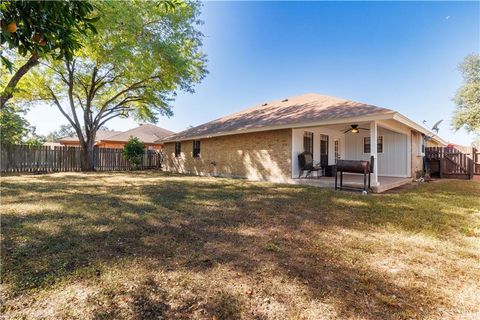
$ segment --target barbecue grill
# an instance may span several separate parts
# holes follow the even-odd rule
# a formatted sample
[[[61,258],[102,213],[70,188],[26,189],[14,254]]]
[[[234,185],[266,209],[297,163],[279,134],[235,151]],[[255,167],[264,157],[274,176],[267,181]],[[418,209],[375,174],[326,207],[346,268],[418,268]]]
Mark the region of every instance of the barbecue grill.
[[[370,175],[373,171],[373,166],[374,160],[373,155],[370,161],[356,160],[338,160],[336,166],[335,185],[335,189],[343,190],[344,189],[361,190],[368,193],[370,189]],[[361,188],[350,186],[343,186],[343,173],[358,173],[363,174],[364,181],[363,188]],[[340,175],[340,185],[338,188],[338,178]]]

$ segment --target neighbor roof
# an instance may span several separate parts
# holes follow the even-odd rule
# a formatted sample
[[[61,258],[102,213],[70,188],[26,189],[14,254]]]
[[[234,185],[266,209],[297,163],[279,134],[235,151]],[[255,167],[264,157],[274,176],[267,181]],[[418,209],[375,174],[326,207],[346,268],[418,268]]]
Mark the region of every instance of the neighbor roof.
[[[167,130],[151,124],[142,124],[135,128],[108,137],[101,140],[104,141],[127,142],[131,136],[136,137],[141,141],[145,143],[154,143],[158,140],[174,134],[174,132]]]
[[[96,134],[96,142],[103,140],[107,138],[118,134],[122,132],[120,131],[112,131],[98,130]],[[59,139],[60,142],[78,142],[79,140],[78,136],[76,135],[72,136],[71,136]]]
[[[254,131],[261,128],[271,128],[292,125],[311,123],[328,120],[369,116],[387,114],[395,114],[392,110],[367,104],[334,97],[315,94],[307,94],[299,96],[291,97],[286,99],[276,100],[249,108],[244,110],[209,122],[186,130],[174,135],[162,139],[161,142],[185,140],[195,138],[224,135],[249,131]]]

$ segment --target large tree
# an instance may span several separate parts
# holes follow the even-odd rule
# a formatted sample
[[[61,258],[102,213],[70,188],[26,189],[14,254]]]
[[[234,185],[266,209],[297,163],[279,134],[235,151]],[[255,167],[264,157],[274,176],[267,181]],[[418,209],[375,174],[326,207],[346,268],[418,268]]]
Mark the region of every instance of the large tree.
[[[89,30],[96,31],[92,23],[98,19],[92,16],[93,6],[87,1],[47,1],[5,0],[0,3],[1,40],[2,49],[0,56],[2,63],[2,83],[5,83],[0,92],[0,108],[4,108],[8,100],[12,98],[18,83],[27,72],[39,63],[41,58],[72,59],[74,51],[81,47],[78,39],[79,35],[84,34]],[[17,58],[16,65],[11,61],[13,57]],[[4,71],[8,70],[14,73],[8,74]]]
[[[82,150],[82,169],[86,171],[93,170],[93,149],[97,130],[115,117],[133,117],[139,120],[156,122],[160,114],[170,116],[172,112],[170,103],[178,91],[193,92],[193,85],[201,81],[206,73],[205,65],[206,59],[201,50],[201,39],[203,35],[198,31],[200,7],[199,2],[176,2],[174,10],[168,10],[158,2],[113,2],[95,2],[95,6],[101,13],[102,19],[96,23],[97,34],[82,38],[82,49],[78,50],[72,60],[52,61],[41,66],[24,85],[29,94],[28,99],[39,98],[49,102],[57,107],[76,131]]]
[[[457,130],[463,127],[469,132],[473,132],[480,133],[480,54],[471,54],[465,58],[465,60],[459,65],[459,69],[461,72],[464,79],[464,82],[461,88],[457,91],[455,98],[453,99],[458,108],[454,111],[453,123],[453,127]]]

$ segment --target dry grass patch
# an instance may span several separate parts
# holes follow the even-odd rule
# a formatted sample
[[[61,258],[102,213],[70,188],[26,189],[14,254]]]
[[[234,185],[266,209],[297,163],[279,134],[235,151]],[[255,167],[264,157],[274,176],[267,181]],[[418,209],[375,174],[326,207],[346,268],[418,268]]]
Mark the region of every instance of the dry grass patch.
[[[304,186],[294,186],[235,180],[169,175],[158,172],[134,172],[130,173],[62,174],[39,176],[2,177],[2,313],[6,318],[49,319],[304,319],[473,319],[480,317],[480,183],[471,181],[442,181],[391,194],[368,196]]]

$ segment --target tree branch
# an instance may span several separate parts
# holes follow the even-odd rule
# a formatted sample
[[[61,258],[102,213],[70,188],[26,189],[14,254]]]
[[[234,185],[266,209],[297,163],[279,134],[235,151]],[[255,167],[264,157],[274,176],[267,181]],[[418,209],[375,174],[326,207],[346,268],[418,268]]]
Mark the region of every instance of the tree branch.
[[[84,142],[83,135],[81,132],[81,128],[76,125],[76,124],[71,118],[65,111],[62,107],[58,99],[53,90],[49,87],[47,87],[51,95],[55,105],[56,105],[59,110],[65,117],[76,131],[80,141],[83,143]]]
[[[13,92],[18,83],[21,79],[28,71],[39,63],[39,55],[35,51],[26,63],[19,68],[12,77],[3,91],[0,96],[0,109],[4,108],[8,100],[13,97]]]
[[[73,66],[70,66],[70,62],[66,60],[66,65],[68,72],[68,96],[71,110],[73,118],[78,127],[81,128],[80,122],[79,122],[75,108],[74,100],[73,95],[74,82],[73,79],[75,67],[75,60],[73,60],[72,65]]]
[[[118,113],[114,115],[105,119],[105,120],[98,124],[97,129],[101,127],[107,122],[112,119],[121,115],[122,114]]]

